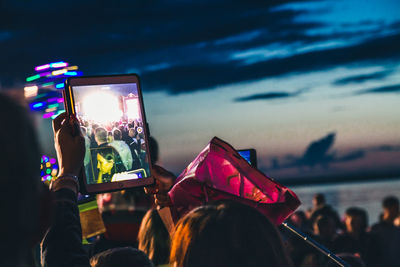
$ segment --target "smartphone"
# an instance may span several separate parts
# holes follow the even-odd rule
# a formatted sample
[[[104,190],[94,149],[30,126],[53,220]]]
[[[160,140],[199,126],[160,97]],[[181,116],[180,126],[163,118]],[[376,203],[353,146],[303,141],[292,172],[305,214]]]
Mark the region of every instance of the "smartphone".
[[[81,189],[83,195],[113,191],[153,184],[155,180],[150,176],[151,164],[149,151],[149,136],[139,78],[135,73],[127,75],[97,76],[86,77],[82,76],[69,78],[65,81],[64,92],[64,102],[67,113],[76,116],[80,127],[74,131],[81,131],[85,139],[85,155],[81,173]]]
[[[240,155],[249,162],[249,164],[257,168],[257,159],[256,150],[254,149],[244,149],[242,150],[237,150]]]

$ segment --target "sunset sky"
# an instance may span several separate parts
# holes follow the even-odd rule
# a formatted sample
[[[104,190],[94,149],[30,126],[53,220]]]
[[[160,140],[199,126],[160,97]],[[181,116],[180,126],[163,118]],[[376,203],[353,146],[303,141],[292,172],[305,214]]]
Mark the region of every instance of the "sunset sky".
[[[369,176],[383,178],[388,175],[400,175],[400,2],[396,0],[262,1],[72,1],[67,5],[51,1],[2,0],[0,22],[0,90],[23,89],[25,78],[33,73],[34,66],[62,60],[78,65],[85,75],[97,75],[127,73],[137,73],[141,76],[146,111],[151,133],[160,144],[160,164],[178,174],[207,144],[213,136],[218,136],[238,149],[255,148],[258,154],[259,168],[268,175],[280,180],[290,179]],[[51,147],[51,139],[45,133],[49,128],[50,122],[39,122],[43,147]]]

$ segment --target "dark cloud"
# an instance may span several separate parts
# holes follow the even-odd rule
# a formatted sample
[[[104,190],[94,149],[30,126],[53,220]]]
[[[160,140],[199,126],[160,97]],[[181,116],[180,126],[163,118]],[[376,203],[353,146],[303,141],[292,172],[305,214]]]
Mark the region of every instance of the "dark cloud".
[[[256,94],[244,97],[237,98],[233,101],[239,102],[243,102],[257,100],[271,100],[283,98],[288,98],[293,96],[296,94],[293,94],[285,92],[269,92],[271,93],[257,94]]]
[[[300,22],[297,17],[311,15],[314,10],[273,9],[280,5],[300,0],[264,1],[160,1],[156,3],[147,1],[71,1],[68,5],[49,1],[34,1],[10,0],[2,2],[0,18],[0,33],[6,32],[0,40],[0,61],[0,80],[4,86],[12,86],[16,80],[23,82],[24,78],[32,73],[34,66],[52,61],[65,60],[78,65],[86,75],[137,72],[141,74],[144,88],[151,91],[167,90],[171,93],[182,93],[240,82],[253,81],[268,77],[274,77],[294,73],[325,69],[344,64],[376,62],[383,60],[398,61],[400,44],[399,35],[395,35],[371,39],[348,47],[325,49],[321,51],[312,51],[298,55],[293,55],[290,46],[294,44],[298,46],[312,45],[317,42],[352,38],[377,33],[376,29],[369,32],[334,32],[330,34],[308,34],[309,31],[320,29],[328,25],[320,22]],[[289,54],[284,58],[275,58],[250,64],[244,59],[233,59],[232,54],[252,49],[265,47],[271,45],[287,50]]]
[[[396,93],[400,92],[400,84],[396,84],[396,85],[385,86],[373,88],[368,89],[360,91],[356,94],[361,94],[376,93]]]
[[[347,64],[376,64],[376,62],[397,62],[400,58],[400,34],[396,34],[371,40],[367,42],[346,47],[327,49],[320,51],[313,51],[284,58],[276,58],[248,65],[245,65],[240,61],[223,62],[211,64],[194,64],[183,66],[173,66],[167,69],[144,73],[142,75],[142,80],[146,83],[147,87],[153,90],[158,90],[166,88],[171,93],[183,93],[213,87],[219,85],[233,84],[238,82],[253,81],[269,77],[277,77],[293,73],[299,73],[326,69]]]
[[[291,168],[298,168],[301,173],[306,167],[311,169],[315,167],[320,167],[324,169],[328,169],[330,164],[349,162],[365,158],[369,153],[384,152],[389,152],[400,151],[400,146],[383,144],[383,145],[360,149],[355,149],[342,155],[338,155],[339,153],[333,149],[336,137],[336,133],[330,133],[325,136],[310,143],[305,150],[302,156],[298,156],[289,154],[284,156],[280,159],[275,157],[271,159],[270,167],[265,167],[270,170],[275,170]]]
[[[393,71],[391,70],[386,70],[384,71],[376,72],[374,73],[366,74],[351,76],[336,80],[334,83],[336,85],[344,85],[352,83],[360,83],[371,80],[381,80],[385,78],[390,75]]]
[[[343,155],[338,156],[336,151],[332,150],[336,139],[336,133],[332,132],[321,138],[311,142],[307,147],[304,152],[301,156],[288,155],[284,156],[282,163],[275,157],[271,162],[271,169],[276,170],[276,169],[295,168],[299,168],[300,172],[304,167],[312,168],[317,167],[321,167],[325,169],[329,168],[329,165],[333,163],[346,162],[353,161],[365,157],[368,151],[364,149],[357,149],[349,152]]]

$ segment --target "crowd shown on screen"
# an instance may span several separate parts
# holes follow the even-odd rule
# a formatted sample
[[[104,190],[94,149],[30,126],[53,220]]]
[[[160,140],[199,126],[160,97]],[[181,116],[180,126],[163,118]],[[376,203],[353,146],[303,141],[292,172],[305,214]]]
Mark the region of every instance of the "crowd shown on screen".
[[[146,163],[146,148],[142,122],[138,120],[134,120],[130,122],[110,122],[105,125],[101,125],[81,118],[79,119],[81,127],[81,131],[85,139],[85,143],[86,149],[84,162],[85,166],[89,166],[86,177],[97,177],[96,181],[88,181],[88,183],[103,182],[109,182],[112,176],[115,172],[119,173],[140,168]],[[92,175],[92,171],[99,172]],[[107,148],[112,149],[112,154]],[[92,162],[93,168],[89,167]]]

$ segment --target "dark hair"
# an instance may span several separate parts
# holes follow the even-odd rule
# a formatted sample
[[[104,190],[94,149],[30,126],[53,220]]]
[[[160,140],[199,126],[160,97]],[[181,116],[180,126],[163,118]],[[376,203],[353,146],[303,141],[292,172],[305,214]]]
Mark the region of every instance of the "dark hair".
[[[112,133],[113,133],[113,136],[114,140],[122,140],[122,134],[120,130],[116,128],[115,128]]]
[[[19,253],[18,249],[26,246],[32,240],[28,240],[38,230],[39,214],[39,196],[41,188],[40,179],[40,151],[32,121],[25,108],[6,96],[0,93],[0,122],[3,127],[0,133],[0,145],[1,149],[0,158],[0,209],[3,215],[0,221],[0,234],[1,238],[0,247],[1,252],[0,257],[0,261],[7,257],[15,257],[15,253]]]
[[[101,127],[97,127],[95,131],[95,135],[96,139],[97,139],[101,142],[107,142],[107,138],[108,134],[105,128]]]
[[[121,248],[116,248],[107,250],[97,254],[93,256],[90,260],[90,265],[93,267],[128,267],[132,266],[139,267],[152,267],[154,266],[145,253],[137,249],[130,247],[125,247]]]
[[[361,227],[364,232],[368,226],[368,215],[366,211],[364,209],[356,207],[351,207],[347,209],[345,213],[348,216],[353,217],[357,217],[361,219],[361,223],[362,223]]]
[[[199,266],[217,267],[272,266],[276,267],[285,266],[290,266],[290,262],[284,249],[280,235],[275,226],[263,215],[252,207],[239,203],[231,201],[222,201],[212,205],[204,206],[196,209],[190,212],[178,222],[172,242],[171,248],[170,263],[178,267],[195,267]]]
[[[150,155],[151,163],[154,164],[158,161],[159,153],[159,148],[157,140],[154,137],[150,136],[149,139],[149,145]]]
[[[397,197],[393,196],[388,196],[386,197],[385,197],[382,203],[383,208],[398,207],[399,207],[399,199]]]
[[[140,228],[138,235],[138,248],[146,253],[155,265],[167,264],[169,259],[170,245],[170,237],[168,232],[166,228],[157,211],[157,210],[152,209],[147,212],[142,220]]]
[[[316,200],[317,204],[324,204],[326,202],[324,194],[320,193],[316,193],[318,194],[314,195],[314,199]]]

